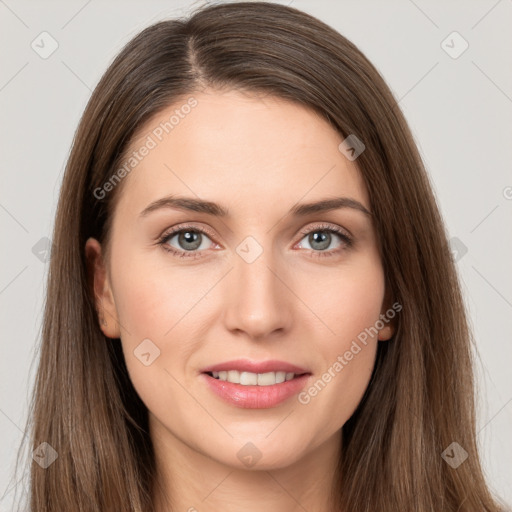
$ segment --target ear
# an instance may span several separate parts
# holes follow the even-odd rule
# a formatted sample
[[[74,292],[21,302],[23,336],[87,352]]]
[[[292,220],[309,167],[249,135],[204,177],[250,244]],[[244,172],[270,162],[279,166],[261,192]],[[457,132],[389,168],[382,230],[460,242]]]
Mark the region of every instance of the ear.
[[[386,341],[390,339],[393,335],[395,330],[394,325],[390,322],[390,323],[385,325],[384,328],[379,330],[378,336],[378,340],[381,341]],[[385,313],[381,314],[381,318],[385,318]]]
[[[395,317],[397,313],[393,307],[391,306],[392,302],[392,298],[389,292],[389,288],[386,287],[385,297],[383,302],[383,306],[381,311],[380,318],[381,322],[385,325],[379,330],[378,335],[378,341],[386,341],[390,339],[394,334],[396,329],[396,324]]]
[[[94,294],[96,308],[99,317],[98,319],[100,328],[106,337],[115,339],[120,337],[120,332],[117,312],[107,269],[103,257],[101,244],[95,238],[89,238],[86,243],[85,250],[90,287],[90,291]]]

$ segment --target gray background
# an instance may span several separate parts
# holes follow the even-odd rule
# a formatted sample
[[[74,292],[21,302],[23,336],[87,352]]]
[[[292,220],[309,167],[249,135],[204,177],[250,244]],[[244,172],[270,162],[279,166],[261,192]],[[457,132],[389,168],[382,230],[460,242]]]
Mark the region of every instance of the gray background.
[[[451,1],[401,0],[384,2],[368,1],[286,0],[289,4],[319,17],[354,42],[378,68],[390,86],[408,120],[430,174],[453,245],[458,252],[458,266],[479,352],[477,370],[479,390],[478,435],[484,466],[492,488],[508,501],[512,503],[512,270],[512,173],[510,168],[512,148],[512,0]],[[0,409],[0,510],[11,510],[16,482],[12,474],[16,452],[23,433],[38,353],[47,267],[44,248],[51,233],[62,174],[76,126],[94,86],[120,48],[144,27],[160,19],[180,16],[203,3],[186,1],[53,1],[39,2],[0,0],[0,65],[1,156],[0,220],[4,247],[0,269],[0,301],[2,340]],[[59,45],[55,52],[44,60],[31,46],[33,41],[48,50],[51,40],[39,35],[46,30]],[[460,56],[454,57],[463,47],[454,30],[470,45]]]

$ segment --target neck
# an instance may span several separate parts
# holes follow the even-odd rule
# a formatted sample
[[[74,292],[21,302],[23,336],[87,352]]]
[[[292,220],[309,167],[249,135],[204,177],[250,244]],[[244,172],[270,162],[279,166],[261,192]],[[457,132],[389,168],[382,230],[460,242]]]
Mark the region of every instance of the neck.
[[[295,512],[302,511],[314,512],[339,511],[331,502],[331,493],[337,477],[337,467],[341,449],[341,433],[338,431],[320,446],[310,447],[300,459],[295,459],[285,467],[271,467],[264,469],[248,468],[229,466],[186,444],[176,437],[150,414],[150,428],[156,459],[156,467],[157,475],[154,488],[155,512],[233,512],[243,510],[247,512]]]

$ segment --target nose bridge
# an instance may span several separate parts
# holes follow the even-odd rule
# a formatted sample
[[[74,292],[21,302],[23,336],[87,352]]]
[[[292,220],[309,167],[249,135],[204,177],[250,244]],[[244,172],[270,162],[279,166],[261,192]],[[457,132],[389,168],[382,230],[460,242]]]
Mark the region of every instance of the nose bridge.
[[[281,266],[274,256],[275,252],[269,244],[272,237],[265,238],[265,242],[261,243],[250,235],[237,246],[234,261],[234,269],[230,274],[227,292],[229,296],[226,318],[229,328],[243,330],[253,337],[261,337],[269,334],[274,330],[286,327],[289,318],[288,301],[285,296],[286,288],[281,280],[286,281],[284,276],[278,278]]]

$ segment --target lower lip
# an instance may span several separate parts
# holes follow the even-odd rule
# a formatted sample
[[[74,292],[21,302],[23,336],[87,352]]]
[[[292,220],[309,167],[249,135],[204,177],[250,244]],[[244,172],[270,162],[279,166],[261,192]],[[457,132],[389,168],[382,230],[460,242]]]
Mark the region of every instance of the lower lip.
[[[305,374],[282,383],[267,386],[247,385],[243,385],[232,383],[211,377],[209,374],[201,374],[212,391],[227,402],[240,408],[261,409],[274,407],[280,404],[292,396],[300,392],[305,386],[310,374]]]

